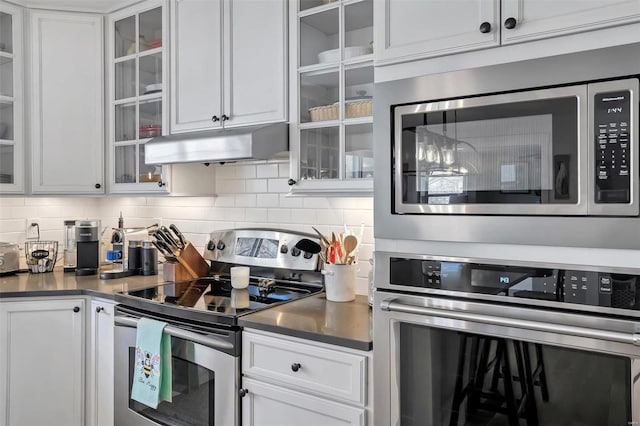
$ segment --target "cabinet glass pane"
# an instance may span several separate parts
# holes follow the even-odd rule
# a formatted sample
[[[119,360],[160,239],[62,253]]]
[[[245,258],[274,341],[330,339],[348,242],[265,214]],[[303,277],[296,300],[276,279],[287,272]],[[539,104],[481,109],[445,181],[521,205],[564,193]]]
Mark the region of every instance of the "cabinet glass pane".
[[[114,38],[115,58],[116,58],[137,53],[137,46],[135,38],[136,31],[135,24],[135,17],[133,16],[115,22],[115,33]]]
[[[14,140],[14,119],[13,102],[0,102],[0,140]]]
[[[162,46],[162,8],[160,7],[144,12],[139,15],[140,44],[139,51],[142,52],[149,49],[157,48]]]
[[[0,144],[0,184],[10,184],[14,183],[14,149],[13,145],[4,145]]]
[[[345,178],[350,179],[369,178],[373,177],[373,126],[370,122],[365,124],[345,125]]]
[[[337,120],[339,119],[339,81],[339,73],[335,70],[334,72],[312,73],[302,74],[300,78],[300,123],[311,122]]]
[[[368,67],[349,69],[345,71],[345,119],[368,117],[372,116],[373,73],[373,66]]]
[[[162,103],[160,99],[149,100],[151,101],[140,102],[139,107],[139,139],[151,138],[162,134]]]
[[[339,38],[339,9],[335,8],[323,12],[307,16],[300,18],[300,66],[304,66],[322,63],[337,63],[340,61]]]
[[[373,0],[366,0],[361,2],[346,5],[344,9],[344,23],[345,27],[344,40],[345,49],[344,56],[345,60],[355,57],[372,53],[373,39]]]
[[[13,34],[12,19],[12,15],[0,11],[0,51],[4,52],[13,53]]]
[[[115,148],[115,157],[114,161],[115,167],[115,183],[135,183],[136,169],[136,145],[128,145],[126,146],[119,146]]]
[[[139,73],[140,82],[139,89],[139,94],[143,95],[160,92],[162,91],[162,53],[161,52],[150,55],[142,56],[139,59],[140,72]]]
[[[136,95],[135,59],[120,62],[115,64],[115,99],[118,100],[133,97]]]
[[[326,4],[332,3],[336,1],[337,0],[300,0],[299,5],[299,10],[301,11],[305,10]]]
[[[159,182],[161,179],[161,165],[145,165],[145,145],[140,143],[139,148],[139,182]]]
[[[136,139],[136,105],[132,103],[129,104],[115,105],[115,142],[121,141],[134,140]]]
[[[13,97],[13,59],[0,56],[0,95],[11,97]]]
[[[337,179],[339,176],[339,159],[340,155],[339,144],[339,127],[330,127],[328,128],[306,129],[300,131],[300,175],[301,179]]]

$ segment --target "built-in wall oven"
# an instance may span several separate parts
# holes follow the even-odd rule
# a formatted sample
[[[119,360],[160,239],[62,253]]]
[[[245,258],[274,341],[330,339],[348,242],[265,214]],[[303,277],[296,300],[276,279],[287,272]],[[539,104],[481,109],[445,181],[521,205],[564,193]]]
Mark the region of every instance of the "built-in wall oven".
[[[640,213],[638,153],[640,49],[638,44],[573,54],[431,75],[376,84],[374,112],[375,186],[375,238],[483,242],[619,248],[637,248],[637,232],[629,233]]]
[[[640,424],[640,272],[532,263],[501,263],[479,259],[453,258],[378,252],[375,259],[377,288],[374,299],[374,401],[376,425],[546,425],[611,426]]]

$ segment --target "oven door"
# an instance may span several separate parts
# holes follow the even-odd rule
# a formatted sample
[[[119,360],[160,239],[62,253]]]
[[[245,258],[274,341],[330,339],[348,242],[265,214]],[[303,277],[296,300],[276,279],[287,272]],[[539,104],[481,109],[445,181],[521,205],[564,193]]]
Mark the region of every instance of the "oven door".
[[[131,392],[135,361],[136,329],[137,318],[128,315],[118,315],[115,319],[115,424],[132,426],[141,425],[239,425],[239,404],[237,391],[239,382],[239,358],[226,352],[233,348],[233,343],[223,337],[207,335],[187,330],[183,327],[168,323],[165,332],[171,336],[172,358],[172,385],[173,397],[171,403],[162,401],[155,410],[131,399]]]
[[[540,215],[585,215],[588,208],[587,198],[588,166],[587,85],[572,86],[406,105],[393,108],[394,124],[393,150],[394,154],[394,213],[432,214],[436,213]]]
[[[449,299],[388,293],[377,291],[374,303],[374,407],[376,425],[537,425],[614,426],[640,423],[640,348],[636,345],[640,340],[634,322],[574,314]]]

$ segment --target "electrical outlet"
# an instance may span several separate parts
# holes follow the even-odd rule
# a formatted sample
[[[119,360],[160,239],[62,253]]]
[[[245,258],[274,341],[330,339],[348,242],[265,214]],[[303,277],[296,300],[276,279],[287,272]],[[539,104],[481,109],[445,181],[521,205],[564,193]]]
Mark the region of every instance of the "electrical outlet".
[[[39,222],[41,221],[38,219],[28,218],[26,222],[26,238],[29,239],[39,239],[40,235]]]

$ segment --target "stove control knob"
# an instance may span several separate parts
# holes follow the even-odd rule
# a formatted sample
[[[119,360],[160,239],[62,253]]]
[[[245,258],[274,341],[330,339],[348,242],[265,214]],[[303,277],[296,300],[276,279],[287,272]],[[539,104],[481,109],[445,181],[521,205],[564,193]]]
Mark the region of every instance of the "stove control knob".
[[[224,250],[226,246],[225,245],[223,241],[219,241],[217,245],[217,249],[222,250]]]
[[[285,244],[283,244],[280,248],[280,253],[286,254],[288,251],[288,246]]]
[[[207,250],[208,250],[212,251],[216,249],[215,241],[211,240],[207,243]]]
[[[306,259],[311,259],[313,257],[313,253],[307,252],[305,252],[303,256]]]
[[[301,254],[301,250],[296,247],[293,247],[291,250],[291,255],[295,257],[299,256]]]

